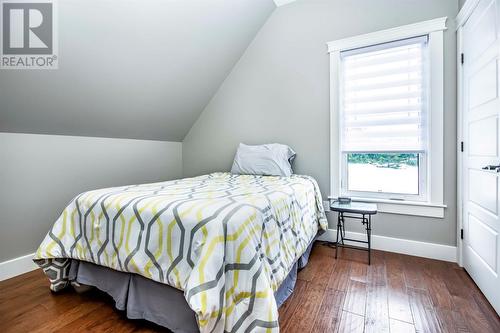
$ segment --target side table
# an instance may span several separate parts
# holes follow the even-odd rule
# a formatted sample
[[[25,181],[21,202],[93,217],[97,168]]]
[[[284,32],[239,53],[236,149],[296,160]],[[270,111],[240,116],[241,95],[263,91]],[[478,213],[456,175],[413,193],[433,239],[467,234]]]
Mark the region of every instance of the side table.
[[[337,258],[338,250],[339,247],[349,248],[368,252],[368,264],[371,265],[371,216],[377,214],[377,205],[370,203],[353,202],[346,204],[341,204],[337,202],[330,203],[330,210],[338,213],[336,244],[336,249],[335,258]],[[348,238],[345,237],[345,219],[347,218],[360,220],[365,227],[367,237],[366,241],[357,240]],[[367,244],[367,247],[355,246],[343,244],[347,241]]]

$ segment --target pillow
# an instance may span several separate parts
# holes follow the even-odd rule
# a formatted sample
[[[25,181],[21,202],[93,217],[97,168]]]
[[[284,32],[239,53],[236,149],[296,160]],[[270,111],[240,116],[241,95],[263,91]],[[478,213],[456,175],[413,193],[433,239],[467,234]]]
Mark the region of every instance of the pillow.
[[[279,176],[285,176],[287,177],[293,174],[291,163],[297,154],[288,146],[280,144],[248,145],[240,143],[233,162],[231,173],[238,174],[264,175]]]

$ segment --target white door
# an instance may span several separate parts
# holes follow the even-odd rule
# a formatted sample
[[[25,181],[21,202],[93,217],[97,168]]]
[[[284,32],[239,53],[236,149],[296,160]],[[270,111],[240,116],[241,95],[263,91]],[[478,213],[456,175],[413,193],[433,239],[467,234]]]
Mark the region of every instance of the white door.
[[[499,203],[500,195],[500,151],[499,119],[500,111],[499,86],[499,59],[500,51],[499,28],[499,8],[500,0],[481,0],[475,10],[465,24],[462,31],[464,60],[463,69],[463,128],[464,138],[463,167],[463,205],[463,226],[464,230],[463,261],[465,268],[498,313],[500,313],[500,207]]]

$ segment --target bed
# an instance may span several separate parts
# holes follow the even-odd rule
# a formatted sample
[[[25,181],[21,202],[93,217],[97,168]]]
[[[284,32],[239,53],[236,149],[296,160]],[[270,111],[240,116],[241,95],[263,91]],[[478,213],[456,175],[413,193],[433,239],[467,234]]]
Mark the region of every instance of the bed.
[[[43,269],[50,281],[50,288],[55,292],[65,289],[72,283],[96,286],[113,296],[119,309],[126,310],[129,317],[149,319],[176,332],[215,332],[278,331],[278,307],[292,291],[297,269],[305,265],[311,245],[317,234],[327,227],[320,191],[315,180],[309,176],[295,175],[284,177],[213,173],[197,177],[157,183],[101,189],[82,193],[72,200],[50,230],[37,251],[34,260]]]

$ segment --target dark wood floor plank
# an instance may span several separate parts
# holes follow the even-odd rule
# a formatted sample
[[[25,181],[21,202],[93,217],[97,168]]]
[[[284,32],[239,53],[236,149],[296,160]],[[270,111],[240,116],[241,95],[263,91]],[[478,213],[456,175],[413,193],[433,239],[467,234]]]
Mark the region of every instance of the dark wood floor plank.
[[[386,255],[386,253],[381,251],[377,251],[372,254],[371,265],[367,266],[367,282],[371,284],[387,286]]]
[[[32,332],[36,333],[64,331],[67,332],[78,332],[85,331],[87,327],[95,323],[98,323],[105,318],[113,315],[114,311],[112,305],[107,307],[102,307],[100,303],[96,302],[92,303],[86,302],[66,311],[59,316],[57,321],[52,321],[37,327]]]
[[[350,265],[350,271],[349,276],[351,280],[354,280],[359,282],[366,283],[367,281],[367,265],[363,263],[357,262],[351,262]]]
[[[335,266],[334,270],[329,279],[328,288],[346,292],[349,284],[350,276],[350,268],[351,262],[343,259],[338,259]]]
[[[330,258],[325,258],[325,249],[322,248],[327,248],[327,246],[314,246],[311,251],[309,261],[306,267],[300,270],[298,275],[298,279],[309,282],[313,280],[322,270],[322,263],[329,261],[330,265],[335,263],[335,260],[327,260]]]
[[[37,289],[36,288],[30,289],[26,289],[31,291],[30,292],[14,298],[2,301],[0,304],[0,314],[2,314],[0,322],[0,330],[5,323],[6,325],[6,321],[11,321],[29,311],[31,311],[37,307],[40,303],[40,300],[46,298],[44,297],[48,292],[47,287],[43,288],[44,287]]]
[[[387,287],[382,285],[373,284],[369,283],[367,289],[367,303],[366,308],[365,329],[365,333],[380,333],[389,332],[389,325],[390,327],[389,319],[388,298]]]
[[[489,326],[496,332],[500,332],[500,318],[491,305],[489,304],[484,295],[479,292],[473,292],[473,298],[479,309],[483,315],[488,321]],[[496,319],[495,317],[496,314]]]
[[[393,253],[387,253],[386,256],[387,284],[388,282],[388,297],[389,317],[393,319],[410,323],[413,323],[413,319],[410,306],[410,301],[406,286],[404,274],[404,264],[402,255]]]
[[[279,309],[279,321],[280,327],[287,327],[288,323],[292,318],[292,316],[295,311],[300,305],[301,301],[303,297],[303,294],[307,286],[307,282],[302,280],[297,280],[294,292],[292,294],[286,301]]]
[[[320,267],[319,266],[316,258],[319,257],[315,254],[314,250],[311,254],[308,265],[306,267],[299,271],[297,278],[299,280],[310,282],[313,279]]]
[[[390,319],[390,332],[393,333],[415,333],[416,331],[414,325],[409,323],[393,319]]]
[[[314,332],[322,333],[321,332],[327,333],[333,332],[338,329],[339,324],[341,319],[342,309],[345,297],[345,292],[331,289],[327,289],[324,298],[317,316],[316,322],[313,331]]]
[[[344,304],[343,310],[359,315],[364,316],[366,311],[366,299],[367,295],[366,284],[355,280],[350,280]]]
[[[384,252],[375,252],[372,257],[372,264],[367,269],[367,292],[366,303],[365,326],[365,333],[388,333],[390,326],[389,318],[388,297],[387,276],[385,255]]]
[[[283,327],[283,331],[290,332],[305,333],[312,332],[315,324],[316,317],[320,309],[320,307],[324,297],[326,288],[320,285],[312,283],[307,283],[307,286],[302,295],[300,306],[297,307],[292,315],[292,318],[287,325]]]
[[[445,332],[456,332],[465,333],[471,332],[463,317],[461,313],[455,311],[444,309],[439,309],[435,310],[444,333]]]
[[[460,280],[463,281],[463,286],[469,290],[469,294],[475,303],[475,307],[488,322],[488,324],[495,332],[500,332],[500,320],[495,320],[496,313],[483,294],[464,269],[459,268],[455,269],[455,273],[459,276]],[[498,314],[496,319],[499,319]]]
[[[102,307],[102,302],[87,303],[85,302],[72,309],[68,308],[61,314],[58,317],[56,313],[47,310],[44,306],[39,305],[31,311],[25,313],[14,320],[13,320],[11,324],[14,329],[14,332],[33,332],[44,323],[46,318],[52,318],[57,316],[58,322],[66,320],[67,315],[71,316],[71,320],[76,320],[85,317],[90,312],[96,309],[103,311],[113,311],[112,306]],[[45,332],[50,332],[50,330],[45,330]]]
[[[97,309],[92,311],[81,318],[77,318],[77,319],[70,322],[56,330],[51,331],[55,333],[74,332],[87,332],[91,331],[96,332],[102,332],[91,328],[100,325],[104,320],[112,314],[108,309]]]
[[[368,264],[368,255],[366,251],[362,251],[343,248],[339,248],[338,254],[338,258],[341,259],[348,260],[352,262],[356,262],[364,264]],[[353,242],[348,242],[347,240],[346,244],[350,245],[359,246],[360,244]],[[375,253],[374,251],[372,254]]]
[[[339,260],[334,258],[335,250],[331,247],[315,244],[307,269],[300,271],[294,293],[279,309],[280,332],[389,332],[393,333],[420,332],[464,332],[500,333],[500,318],[466,272],[455,264],[379,251],[373,251],[372,265],[366,265],[366,253],[347,249],[339,250]],[[12,279],[0,282],[0,332],[78,332],[82,331],[122,333],[127,332],[169,332],[168,330],[143,320],[128,320],[124,312],[116,310],[110,297],[96,290],[77,295],[73,290],[53,294],[48,288],[48,282],[41,269]]]
[[[424,273],[423,269],[424,263],[423,258],[414,257],[410,256],[406,256],[404,261],[405,269],[404,268],[405,282],[407,287],[415,289],[426,289],[426,285],[424,277]]]
[[[453,306],[452,305],[452,301],[451,294],[444,280],[446,263],[440,261],[432,260],[427,260],[424,265],[424,280],[426,284],[426,289],[428,290],[434,307],[445,310],[451,310]]]
[[[8,284],[2,288],[3,292],[0,295],[0,309],[4,303],[9,303],[19,297],[19,291],[18,289],[20,285],[24,289],[33,291],[32,294],[36,292],[40,293],[48,291],[49,284],[47,280],[44,275],[37,275],[32,278],[34,279],[27,279],[19,283],[18,286]]]
[[[364,329],[364,317],[362,316],[345,311],[343,311],[342,314],[341,320],[338,331],[336,332],[343,333],[363,333]]]
[[[415,327],[417,332],[434,333],[439,333],[443,332],[443,330],[438,319],[438,317],[432,303],[431,299],[427,290],[409,288],[410,302]]]
[[[468,327],[471,332],[480,332],[491,333],[495,332],[498,333],[498,330],[495,329],[495,325],[490,324],[490,322],[496,320],[493,316],[489,318],[480,310],[477,304],[472,297],[466,298],[459,296],[453,296],[453,301],[454,307],[457,312],[461,313]],[[496,322],[500,321],[497,315]]]
[[[455,264],[449,263],[444,263],[445,267],[442,272],[443,276],[443,281],[447,287],[448,291],[449,291],[451,296],[458,296],[464,298],[470,297],[469,296],[472,291],[468,288],[464,288],[464,284],[459,275],[464,269],[460,268]]]
[[[326,255],[321,255],[316,261],[315,263],[318,267],[315,272],[311,280],[311,283],[320,285],[326,288],[329,283],[329,279],[332,275],[336,265],[337,261],[333,258]]]
[[[335,246],[331,246],[329,243],[323,242],[317,242],[313,248],[316,253],[321,256],[327,256],[333,258],[335,258]]]

